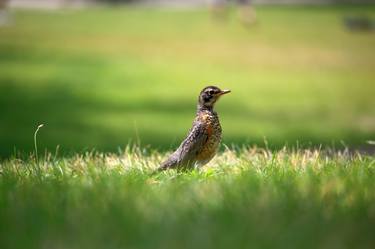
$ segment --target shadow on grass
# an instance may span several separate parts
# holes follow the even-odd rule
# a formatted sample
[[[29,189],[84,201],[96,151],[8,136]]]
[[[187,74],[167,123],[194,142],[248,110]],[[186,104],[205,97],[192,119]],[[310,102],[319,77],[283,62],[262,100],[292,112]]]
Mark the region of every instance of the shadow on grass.
[[[177,146],[185,134],[190,122],[184,127],[176,128],[174,123],[169,123],[170,127],[160,127],[158,123],[153,121],[151,116],[149,120],[138,122],[142,128],[137,129],[132,123],[133,119],[129,118],[129,114],[143,114],[147,118],[148,114],[164,117],[169,120],[174,120],[182,116],[189,120],[193,117],[194,106],[186,102],[175,103],[163,101],[152,100],[140,103],[110,103],[94,98],[90,99],[76,95],[70,87],[59,84],[49,84],[38,89],[21,87],[15,82],[9,80],[0,84],[0,92],[4,93],[0,101],[0,155],[5,158],[17,151],[28,153],[33,152],[33,134],[38,124],[43,123],[47,124],[39,134],[40,151],[48,150],[53,151],[59,146],[62,153],[95,149],[106,151],[116,151],[120,148],[124,148],[128,144],[140,140],[142,146],[149,145],[151,149],[170,150]],[[294,146],[298,140],[300,147],[309,147],[324,144],[332,145],[333,140],[327,139],[299,128],[291,132],[287,132],[276,138],[269,137],[269,148],[280,148],[286,144]],[[247,114],[255,120],[283,125],[293,122],[288,116],[282,113],[264,113],[253,110],[247,110]],[[228,145],[256,144],[261,146],[265,145],[264,138],[225,134],[224,143]],[[366,134],[349,132],[341,136],[348,146],[356,146],[366,141]],[[244,111],[232,106],[226,106],[221,109],[227,119],[241,119]],[[106,120],[108,112],[115,117],[115,121]],[[108,123],[115,123],[114,127],[102,125]],[[335,141],[336,145],[341,146],[340,141]],[[118,126],[116,120],[121,120]]]

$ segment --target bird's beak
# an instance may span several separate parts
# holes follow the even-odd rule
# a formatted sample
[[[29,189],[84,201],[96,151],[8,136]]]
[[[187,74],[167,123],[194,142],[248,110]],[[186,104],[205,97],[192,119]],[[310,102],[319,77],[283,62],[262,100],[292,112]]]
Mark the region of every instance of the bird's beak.
[[[231,90],[222,90],[220,93],[220,95],[223,95],[231,92]]]

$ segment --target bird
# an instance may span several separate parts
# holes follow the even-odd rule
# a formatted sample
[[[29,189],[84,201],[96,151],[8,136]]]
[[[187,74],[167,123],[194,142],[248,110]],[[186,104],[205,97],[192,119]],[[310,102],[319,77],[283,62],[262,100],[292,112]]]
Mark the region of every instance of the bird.
[[[207,86],[201,91],[199,95],[196,115],[191,128],[186,137],[179,146],[160,166],[157,171],[161,171],[169,169],[186,170],[190,170],[207,164],[215,155],[220,145],[222,134],[222,129],[219,121],[219,117],[216,111],[214,111],[214,106],[220,97],[231,92],[230,90],[222,90],[218,87],[214,86]]]

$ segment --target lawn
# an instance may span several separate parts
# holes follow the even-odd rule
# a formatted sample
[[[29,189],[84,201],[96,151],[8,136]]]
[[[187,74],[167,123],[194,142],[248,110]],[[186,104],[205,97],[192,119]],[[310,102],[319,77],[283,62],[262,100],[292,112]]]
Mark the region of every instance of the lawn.
[[[295,7],[261,6],[257,9],[258,22],[249,28],[240,24],[233,8],[227,20],[215,21],[205,9],[161,9],[141,7],[99,8],[48,11],[12,10],[10,23],[0,29],[0,248],[24,249],[55,248],[68,249],[131,248],[136,249],[219,248],[375,248],[375,156],[351,149],[375,150],[368,141],[375,141],[375,45],[375,32],[351,32],[345,29],[342,18],[359,12],[375,19],[375,6],[355,6]],[[213,84],[231,89],[232,93],[222,98],[217,105],[223,128],[224,143],[218,156],[204,168],[187,172],[168,171],[155,174],[151,173],[185,135],[194,117],[198,92],[205,86]],[[41,123],[45,124],[38,132],[39,161],[33,153],[35,128]]]
[[[204,249],[215,248],[312,248],[375,248],[374,230],[375,224],[375,160],[374,156],[353,155],[331,151],[285,149],[273,152],[259,148],[247,148],[224,151],[202,170],[182,173],[173,171],[164,172],[151,176],[151,172],[158,166],[164,154],[127,147],[123,152],[115,154],[89,153],[60,158],[50,154],[38,164],[31,158],[17,159],[8,159],[0,163],[0,248],[24,249],[51,248],[89,249],[104,248],[157,248],[163,249],[186,248]]]
[[[140,141],[141,145],[160,150],[171,150],[184,137],[194,117],[197,95],[204,86],[213,84],[232,90],[232,94],[223,98],[217,106],[222,122],[225,144],[256,144],[264,146],[265,137],[270,148],[279,148],[286,144],[303,146],[328,145],[362,147],[375,138],[375,73],[375,37],[374,32],[348,32],[342,22],[345,16],[359,12],[374,18],[375,10],[374,6],[279,7],[257,7],[258,23],[248,28],[239,23],[234,9],[227,21],[218,21],[211,18],[207,10],[176,10],[145,8],[98,8],[49,11],[11,10],[11,24],[0,27],[0,155],[5,158],[17,151],[30,152],[33,146],[32,137],[36,126],[41,123],[46,124],[40,134],[40,151],[54,151],[59,144],[61,152],[87,151],[94,148],[104,151],[116,151],[130,143]]]

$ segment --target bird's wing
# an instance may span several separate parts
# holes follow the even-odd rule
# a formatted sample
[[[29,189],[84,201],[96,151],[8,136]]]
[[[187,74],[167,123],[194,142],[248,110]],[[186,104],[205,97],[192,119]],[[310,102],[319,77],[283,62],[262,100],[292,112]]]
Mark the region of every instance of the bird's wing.
[[[189,166],[190,164],[195,162],[195,159],[197,155],[202,149],[205,143],[207,142],[208,138],[208,130],[204,122],[199,121],[195,121],[195,123],[189,132],[189,134],[185,140],[184,140],[180,146],[180,157],[181,161],[180,164],[186,164],[186,166]]]
[[[184,167],[188,168],[192,166],[195,162],[196,155],[200,152],[206,142],[208,138],[208,131],[206,126],[203,122],[195,120],[193,127],[189,131],[188,135],[175,152],[171,154],[167,160],[163,162],[159,170],[164,170],[169,168]]]

